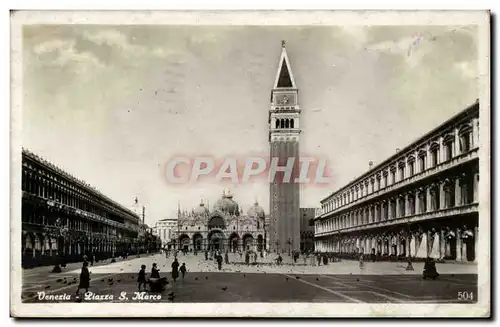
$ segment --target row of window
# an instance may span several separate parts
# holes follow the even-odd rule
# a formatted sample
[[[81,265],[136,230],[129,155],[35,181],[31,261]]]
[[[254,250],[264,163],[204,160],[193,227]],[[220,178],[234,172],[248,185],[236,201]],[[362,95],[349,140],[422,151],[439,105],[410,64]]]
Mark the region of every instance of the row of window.
[[[338,217],[330,218],[322,222],[317,222],[315,229],[316,233],[328,232],[346,228],[359,226],[371,223],[410,216],[454,207],[464,205],[470,204],[474,202],[474,187],[472,178],[464,178],[459,181],[458,188],[454,180],[444,184],[442,188],[439,185],[435,184],[416,192],[405,194],[359,210],[354,210],[344,215]]]
[[[365,180],[354,186],[349,190],[338,195],[322,205],[322,212],[328,212],[333,211],[350,203],[394,184],[402,181],[424,171],[435,167],[439,164],[450,160],[462,153],[465,153],[471,150],[472,136],[470,125],[465,125],[460,129],[459,136],[459,148],[455,147],[455,139],[450,135],[443,138],[442,147],[442,156],[440,156],[441,150],[440,142],[432,142],[427,150],[420,150],[414,155],[409,155],[404,159],[400,159],[397,163],[384,168]]]
[[[115,214],[108,211],[101,206],[98,206],[86,196],[79,191],[73,189],[63,185],[59,185],[55,182],[31,173],[27,170],[23,170],[22,175],[22,190],[28,193],[69,206],[92,213],[119,223],[124,223],[124,217],[120,217]]]
[[[93,221],[79,219],[74,217],[69,218],[65,217],[62,217],[62,226],[66,226],[69,230],[76,231],[81,231],[95,233],[102,233],[112,235],[116,235],[117,232],[115,228],[108,225],[104,225]],[[39,211],[23,211],[22,216],[22,222],[44,226],[54,226],[56,222],[57,217],[50,215],[46,215]]]

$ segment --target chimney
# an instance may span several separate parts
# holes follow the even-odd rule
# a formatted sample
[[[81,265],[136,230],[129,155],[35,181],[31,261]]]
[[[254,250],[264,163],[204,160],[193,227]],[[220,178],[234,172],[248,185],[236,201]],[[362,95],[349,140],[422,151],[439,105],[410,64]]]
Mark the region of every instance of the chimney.
[[[400,148],[396,148],[396,152],[397,154],[400,150]]]
[[[142,222],[144,225],[145,221],[145,206],[143,206],[142,209]]]
[[[373,165],[373,161],[369,161],[369,169],[372,169]]]

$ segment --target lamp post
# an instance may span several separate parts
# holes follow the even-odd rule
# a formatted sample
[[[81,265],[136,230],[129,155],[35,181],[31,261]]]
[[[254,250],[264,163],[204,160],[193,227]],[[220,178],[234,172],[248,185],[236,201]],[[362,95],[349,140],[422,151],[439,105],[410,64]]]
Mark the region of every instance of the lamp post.
[[[414,269],[412,265],[411,256],[411,237],[412,237],[410,228],[410,224],[408,222],[406,234],[407,238],[409,238],[408,254],[408,258],[406,270],[409,271],[413,271]]]

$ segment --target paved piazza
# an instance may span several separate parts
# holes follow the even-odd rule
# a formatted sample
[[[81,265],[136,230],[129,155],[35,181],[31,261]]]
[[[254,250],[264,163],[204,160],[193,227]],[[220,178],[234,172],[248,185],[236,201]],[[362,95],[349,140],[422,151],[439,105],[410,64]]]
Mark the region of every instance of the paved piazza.
[[[284,254],[284,265],[276,266],[272,262],[276,255],[271,255],[267,258],[259,258],[257,265],[246,266],[239,255],[230,254],[229,259],[231,263],[223,266],[222,271],[218,271],[214,260],[205,261],[204,254],[195,255],[178,256],[179,264],[186,263],[188,271],[185,279],[173,283],[170,274],[170,265],[173,259],[159,254],[111,263],[107,262],[91,267],[91,281],[89,291],[97,295],[108,295],[107,299],[96,297],[89,301],[118,302],[131,301],[137,288],[137,274],[142,264],[147,265],[148,276],[153,262],[157,262],[162,277],[167,277],[170,283],[159,299],[135,299],[140,302],[171,302],[173,297],[173,302],[330,302],[363,303],[443,303],[475,302],[477,297],[477,266],[473,264],[436,264],[440,276],[437,280],[422,280],[423,263],[413,263],[415,271],[405,271],[406,263],[365,262],[362,270],[356,261],[342,261],[319,266],[312,266],[310,261],[305,265],[302,257],[294,266],[288,255]],[[23,301],[28,303],[78,301],[75,295],[81,266],[79,263],[69,265],[63,273],[57,274],[50,273],[51,267],[42,267],[25,270],[23,274]],[[45,292],[46,296],[67,294],[67,298],[40,300],[37,292]],[[458,300],[458,292],[467,292],[469,300]],[[121,292],[126,292],[127,300],[119,299]]]

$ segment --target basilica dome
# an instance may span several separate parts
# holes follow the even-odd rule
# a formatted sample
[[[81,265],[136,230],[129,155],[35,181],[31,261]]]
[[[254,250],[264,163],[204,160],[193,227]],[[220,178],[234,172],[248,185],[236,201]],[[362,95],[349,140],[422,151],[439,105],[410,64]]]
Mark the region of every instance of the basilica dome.
[[[226,195],[224,191],[221,199],[218,200],[215,205],[215,209],[225,212],[231,215],[234,215],[239,216],[239,207],[237,203],[233,200],[233,196],[230,194]]]
[[[247,211],[247,215],[250,217],[265,218],[265,214],[264,209],[260,206],[259,205],[257,201],[256,201],[252,207]]]
[[[194,215],[200,216],[204,215],[208,215],[209,213],[209,209],[206,207],[205,206],[203,202],[202,201],[196,209],[194,209]]]

